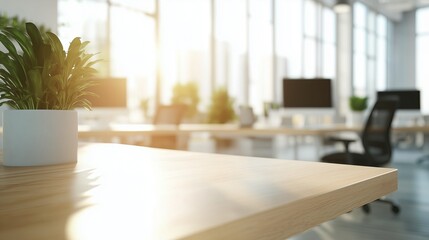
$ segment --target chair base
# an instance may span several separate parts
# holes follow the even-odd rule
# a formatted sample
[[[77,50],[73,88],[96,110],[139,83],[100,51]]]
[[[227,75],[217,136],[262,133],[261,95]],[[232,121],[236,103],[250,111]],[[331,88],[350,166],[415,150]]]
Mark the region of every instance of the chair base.
[[[423,156],[417,159],[417,164],[423,164],[425,162],[429,162],[429,155],[424,155],[426,156]]]
[[[399,214],[401,209],[400,208],[396,203],[391,200],[386,199],[382,198],[384,199],[378,199],[374,201],[385,203],[390,205],[391,207],[391,211],[396,215],[398,215]],[[367,214],[371,213],[370,212],[370,205],[368,204],[366,204],[362,206],[362,210]]]

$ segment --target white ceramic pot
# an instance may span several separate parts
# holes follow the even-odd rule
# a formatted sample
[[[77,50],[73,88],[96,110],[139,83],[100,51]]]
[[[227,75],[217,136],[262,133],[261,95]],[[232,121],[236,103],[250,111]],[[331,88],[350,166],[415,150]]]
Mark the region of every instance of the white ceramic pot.
[[[31,166],[50,165],[66,163],[72,163],[77,161],[78,128],[77,111],[71,110],[5,110],[3,114],[3,150],[4,154],[3,165],[8,166]]]

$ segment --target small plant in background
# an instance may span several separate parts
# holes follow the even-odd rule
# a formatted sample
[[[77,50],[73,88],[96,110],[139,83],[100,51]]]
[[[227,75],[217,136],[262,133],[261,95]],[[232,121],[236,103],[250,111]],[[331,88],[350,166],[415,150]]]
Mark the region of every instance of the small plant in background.
[[[85,53],[85,49],[89,42],[81,42],[80,38],[74,38],[69,45],[68,52],[64,51],[63,46],[57,36],[51,32],[44,32],[40,30],[32,23],[26,23],[24,32],[20,27],[5,27],[0,29],[0,105],[6,104],[15,109],[40,109],[69,110],[79,107],[90,108],[90,103],[85,97],[92,94],[86,90],[94,83],[91,79],[98,72],[92,67],[97,61],[92,61],[94,54],[89,54]]]
[[[143,98],[140,102],[140,108],[142,111],[145,119],[148,119],[149,117],[149,110],[150,98]]]
[[[189,118],[191,118],[195,116],[198,112],[198,107],[200,100],[200,98],[198,92],[198,85],[194,82],[183,83],[177,83],[173,88],[173,94],[171,99],[171,103],[174,104],[178,104],[178,105],[182,104],[187,106],[187,108],[185,116]]]
[[[25,18],[21,18],[18,16],[12,16],[14,17],[9,16],[5,13],[0,13],[0,28],[11,27],[19,29],[22,31],[26,31],[26,23],[28,22]],[[43,25],[38,25],[38,30],[39,28],[41,32],[47,32],[51,30]]]
[[[276,110],[280,109],[281,105],[279,103],[271,102],[265,102],[263,103],[264,117],[268,117],[269,115],[270,110]]]
[[[230,96],[226,88],[222,87],[215,90],[212,94],[211,98],[211,102],[208,108],[207,119],[207,123],[226,123],[235,120],[236,116],[233,105],[234,101]]]
[[[351,96],[349,99],[349,104],[352,111],[359,112],[364,111],[367,107],[367,102],[368,98],[366,97]]]

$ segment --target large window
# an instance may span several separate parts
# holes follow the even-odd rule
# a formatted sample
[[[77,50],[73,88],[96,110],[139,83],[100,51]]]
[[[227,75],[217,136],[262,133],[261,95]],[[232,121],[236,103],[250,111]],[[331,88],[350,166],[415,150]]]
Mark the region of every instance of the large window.
[[[276,67],[276,80],[279,81],[284,77],[297,78],[306,78],[323,77],[335,79],[336,75],[336,29],[337,19],[333,10],[323,5],[319,1],[309,0],[304,0],[300,1],[290,0],[286,1],[276,0],[275,16],[276,57],[277,62]],[[276,91],[277,100],[281,98],[281,91]],[[277,90],[281,90],[281,82],[277,82]]]
[[[386,17],[382,15],[377,16],[376,47],[376,64],[377,68],[376,73],[376,90],[385,90],[387,86],[387,79],[388,75],[387,74],[389,62],[387,53],[389,52],[387,50],[389,46],[388,42],[390,38],[388,36],[388,24],[390,24]]]
[[[92,51],[102,53],[98,56],[104,60],[99,66],[102,74],[128,78],[129,108],[138,110],[139,102],[144,98],[149,98],[166,104],[170,102],[173,87],[176,83],[192,81],[198,83],[201,102],[199,108],[203,112],[209,103],[212,90],[220,86],[225,86],[234,98],[237,106],[241,104],[251,105],[258,114],[262,113],[264,102],[269,101],[281,102],[281,80],[285,77],[322,77],[335,78],[336,68],[336,16],[332,10],[316,0],[150,0],[143,1],[128,0],[59,0],[59,36],[65,42],[69,42],[72,36],[80,36],[85,40],[91,41]]]
[[[356,2],[353,7],[353,41],[354,45],[353,52],[353,94],[363,96],[367,96],[371,99],[375,99],[375,94],[377,90],[383,90],[386,88],[387,76],[387,52],[389,36],[388,36],[389,22],[387,18],[369,9],[364,5],[362,3]]]
[[[354,3],[354,14],[353,12],[354,19],[353,21],[354,25],[354,37],[353,42],[354,40],[353,71],[353,88],[354,94],[361,95],[366,95],[367,93],[367,39],[366,35],[367,27],[367,8],[363,4],[359,3]]]
[[[215,61],[216,71],[214,75],[215,87],[227,87],[230,94],[236,97],[236,101],[241,103],[245,102],[245,97],[242,93],[245,88],[246,73],[247,69],[246,60],[247,43],[246,36],[246,0],[239,0],[235,1],[227,0],[217,0],[215,7],[215,40]]]
[[[335,78],[336,66],[336,18],[335,14],[332,10],[313,0],[306,0],[304,3],[304,15],[303,22],[304,26],[303,45],[303,56],[302,77],[311,78],[320,77]]]
[[[162,53],[161,71],[162,75],[162,82],[161,95],[162,102],[166,103],[170,102],[173,87],[178,82],[196,82],[199,88],[199,93],[202,100],[202,105],[206,105],[209,99],[202,96],[209,96],[211,92],[210,45],[210,0],[160,0],[160,45]]]
[[[155,0],[151,1],[115,0],[92,0],[88,1],[70,0],[60,0],[58,5],[59,9],[59,35],[66,47],[73,37],[77,36],[81,36],[83,41],[90,41],[90,45],[89,51],[95,53],[100,53],[96,56],[103,61],[97,66],[102,76],[127,77],[128,107],[132,109],[138,109],[140,102],[143,98],[154,98],[156,83],[156,64],[155,19],[153,15],[155,8]]]
[[[246,53],[247,49],[246,18],[246,0],[237,0],[233,1],[229,0],[217,0],[215,3],[215,27],[214,31],[215,49],[215,75],[215,87],[226,87],[231,95],[234,96],[236,102],[243,103],[246,101],[245,96],[243,93],[246,88],[247,70],[247,62]]]
[[[302,17],[303,1],[276,1],[276,23],[280,23],[275,26],[276,34],[276,41],[278,62],[277,69],[281,73],[279,77],[284,74],[286,74],[290,77],[302,77],[302,50],[304,18]]]
[[[422,92],[421,96],[422,106],[422,111],[427,114],[429,111],[429,69],[427,65],[429,61],[429,55],[428,57],[429,49],[429,24],[428,26],[429,18],[429,8],[418,9],[416,15],[416,79],[417,86]]]
[[[156,56],[155,27],[155,19],[145,13],[145,5],[136,4],[139,2],[127,0],[136,5],[121,5],[122,0],[114,0],[110,11],[110,56],[109,60],[110,64],[110,74],[114,76],[126,76],[128,81],[127,87],[128,97],[128,105],[137,109],[141,100],[148,97],[153,99],[156,83]],[[135,11],[128,10],[131,6]]]
[[[249,75],[249,105],[253,106],[254,110],[259,113],[262,112],[264,101],[272,101],[274,97],[273,78],[273,39],[272,10],[271,1],[261,0],[249,0],[249,26],[248,41],[249,47],[248,51],[249,61],[249,67],[248,71]]]
[[[323,22],[322,28],[323,30],[321,35],[320,48],[322,52],[321,63],[320,62],[321,68],[321,76],[324,77],[334,79],[336,76],[336,49],[337,51],[336,42],[336,22],[337,24],[335,13],[331,9],[324,7],[322,10],[322,24]]]
[[[58,33],[63,45],[67,47],[73,38],[77,36],[81,36],[83,41],[90,41],[88,47],[88,51],[94,53],[99,53],[98,57],[105,60],[98,64],[97,69],[104,75],[108,75],[110,72],[110,65],[107,59],[109,50],[108,45],[108,30],[109,28],[107,18],[108,20],[109,9],[106,1],[91,1],[85,2],[74,0],[61,0],[58,5]],[[76,17],[77,14],[83,17]]]

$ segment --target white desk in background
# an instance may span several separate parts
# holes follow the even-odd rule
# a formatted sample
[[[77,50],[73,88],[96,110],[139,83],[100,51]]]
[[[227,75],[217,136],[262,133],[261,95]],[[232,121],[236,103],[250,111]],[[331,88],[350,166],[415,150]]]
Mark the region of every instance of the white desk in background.
[[[139,124],[111,124],[108,128],[94,129],[83,125],[79,126],[79,139],[86,139],[94,138],[100,140],[108,140],[114,138],[119,138],[120,142],[127,143],[127,139],[140,136],[159,135],[169,135],[188,136],[193,133],[207,133],[214,136],[219,135],[224,135],[244,137],[273,136],[290,136],[294,137],[294,159],[298,159],[298,147],[297,138],[301,136],[314,136],[319,141],[316,145],[317,149],[317,154],[320,150],[321,142],[325,136],[343,132],[349,132],[360,133],[361,127],[352,127],[345,125],[332,125],[308,127],[277,127],[257,126],[250,128],[241,128],[235,124],[182,124],[177,126],[167,125]],[[394,133],[421,132],[429,132],[429,126],[405,126],[392,128]]]
[[[233,124],[182,124],[177,126],[167,125],[137,124],[113,124],[108,127],[110,128],[94,129],[83,125],[79,127],[79,139],[87,139],[94,138],[97,140],[104,140],[108,141],[114,138],[119,138],[119,142],[127,143],[127,139],[140,136],[159,135],[169,135],[188,136],[193,133],[207,133],[213,136],[225,135],[239,137],[261,137],[266,136],[270,137],[277,136],[290,136],[294,137],[294,146],[293,151],[295,160],[298,158],[298,147],[297,138],[300,136],[316,136],[319,140],[324,136],[338,132],[345,131],[358,131],[359,129],[343,126],[305,127],[300,128],[290,127],[277,127],[257,126],[250,128],[240,128],[239,125]],[[320,146],[319,142],[316,146]]]

